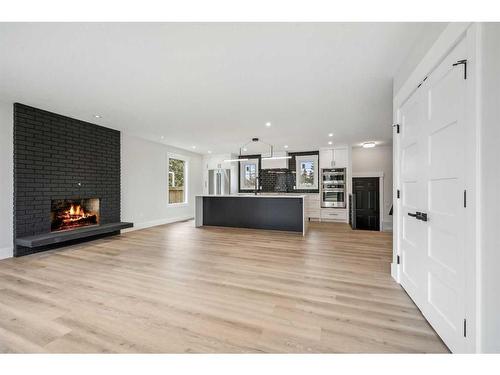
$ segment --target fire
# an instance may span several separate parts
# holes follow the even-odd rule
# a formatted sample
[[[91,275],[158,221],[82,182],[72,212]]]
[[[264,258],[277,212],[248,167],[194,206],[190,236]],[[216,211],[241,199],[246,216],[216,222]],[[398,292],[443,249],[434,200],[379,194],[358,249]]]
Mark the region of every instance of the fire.
[[[72,204],[70,208],[66,213],[66,219],[69,219],[70,221],[77,220],[87,217],[87,216],[83,208],[79,205],[74,205]]]
[[[53,207],[53,213],[51,227],[51,231],[71,229],[83,226],[94,225],[99,225],[99,210],[98,203],[84,199],[70,201],[66,200],[62,202],[58,202],[59,204]]]

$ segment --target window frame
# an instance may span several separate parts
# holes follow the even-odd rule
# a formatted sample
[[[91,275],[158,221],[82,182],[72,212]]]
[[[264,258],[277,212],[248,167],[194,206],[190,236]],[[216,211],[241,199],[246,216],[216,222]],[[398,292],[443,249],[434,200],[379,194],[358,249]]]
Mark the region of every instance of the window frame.
[[[171,207],[176,207],[185,206],[189,205],[189,196],[188,194],[189,178],[188,174],[189,170],[189,158],[183,155],[178,154],[168,153],[167,156],[167,163],[166,167],[167,171],[166,175],[167,187],[167,205]],[[170,203],[170,188],[169,184],[170,166],[170,159],[179,160],[184,162],[183,174],[184,172],[184,202],[178,202]]]
[[[295,167],[296,183],[295,190],[319,190],[319,175],[320,171],[319,166],[319,156],[316,154],[310,154],[306,155],[295,155],[296,169]],[[309,186],[301,185],[300,182],[301,162],[309,161],[313,162],[314,172],[315,172],[314,177],[314,182],[313,186]]]
[[[248,192],[250,191],[254,191],[255,187],[251,187],[246,188],[242,186],[242,177],[244,177],[244,164],[256,164],[256,177],[258,178],[260,177],[261,161],[261,155],[241,155],[240,158],[248,159],[248,161],[243,161],[238,163],[238,189],[240,193]],[[260,186],[260,180],[259,183]]]

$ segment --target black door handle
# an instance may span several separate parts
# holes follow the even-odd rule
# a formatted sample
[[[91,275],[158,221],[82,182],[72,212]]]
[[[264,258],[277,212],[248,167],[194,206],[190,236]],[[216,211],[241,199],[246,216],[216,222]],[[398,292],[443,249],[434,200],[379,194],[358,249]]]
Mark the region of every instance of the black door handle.
[[[425,221],[426,222],[428,221],[428,217],[427,213],[417,212],[417,217],[416,215],[417,220]]]
[[[419,220],[427,222],[428,220],[428,214],[426,213],[420,212],[412,213],[408,212],[408,216],[416,218],[418,220]]]

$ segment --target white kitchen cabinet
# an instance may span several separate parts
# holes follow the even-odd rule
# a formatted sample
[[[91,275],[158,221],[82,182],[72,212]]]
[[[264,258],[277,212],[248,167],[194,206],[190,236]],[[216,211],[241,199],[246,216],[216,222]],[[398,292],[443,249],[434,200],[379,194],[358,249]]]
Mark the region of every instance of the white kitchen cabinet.
[[[319,156],[319,160],[320,168],[323,169],[332,168],[333,156],[333,149],[323,149],[325,150],[320,150]]]
[[[347,168],[348,166],[348,151],[345,147],[340,149],[333,149],[333,167],[336,168]]]
[[[222,154],[220,155],[213,155],[206,158],[206,169],[210,170],[211,169],[229,169],[232,167],[233,163],[229,162],[224,162],[224,160],[232,159],[234,157],[230,154]]]
[[[334,221],[347,222],[347,209],[329,208],[321,208],[320,212],[320,216],[321,220],[330,221]]]
[[[334,148],[332,149],[326,149],[320,150],[320,169],[335,168],[348,168],[348,152],[347,148]]]
[[[220,162],[220,161],[212,157],[208,157],[210,158],[207,158],[207,162],[206,169],[210,170],[211,169],[217,169],[219,168],[218,165]],[[220,168],[222,168],[221,166]]]

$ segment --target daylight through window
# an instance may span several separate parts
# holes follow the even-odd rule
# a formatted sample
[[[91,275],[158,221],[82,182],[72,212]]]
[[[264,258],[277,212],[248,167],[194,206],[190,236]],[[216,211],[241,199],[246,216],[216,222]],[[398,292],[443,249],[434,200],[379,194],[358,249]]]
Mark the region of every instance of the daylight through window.
[[[184,203],[186,202],[185,175],[186,165],[185,167],[186,162],[183,160],[173,158],[169,158],[168,183],[168,200],[169,204]]]

